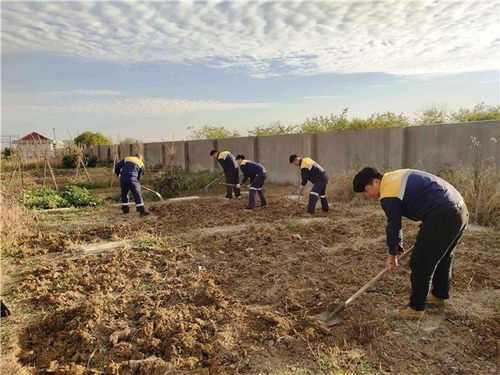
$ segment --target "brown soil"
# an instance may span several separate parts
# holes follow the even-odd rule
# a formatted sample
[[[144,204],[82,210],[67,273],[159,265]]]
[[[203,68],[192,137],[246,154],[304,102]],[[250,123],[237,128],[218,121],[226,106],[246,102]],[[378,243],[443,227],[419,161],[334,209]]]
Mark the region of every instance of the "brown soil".
[[[372,205],[337,204],[329,214],[317,213],[328,220],[299,224],[297,219],[310,217],[293,203],[275,198],[276,202],[264,210],[247,213],[240,211],[245,202],[234,201],[224,205],[218,198],[151,207],[154,216],[143,220],[133,216],[119,223],[83,229],[68,228],[62,233],[44,233],[25,242],[30,254],[23,259],[8,295],[17,311],[26,311],[30,316],[20,324],[18,341],[20,362],[34,367],[34,373],[79,374],[87,373],[124,374],[286,374],[290,373],[373,374],[494,374],[497,369],[497,347],[500,322],[498,314],[500,280],[499,233],[475,227],[466,232],[456,254],[453,297],[444,309],[430,309],[419,323],[401,322],[388,317],[387,311],[405,304],[409,293],[407,261],[344,311],[341,325],[330,328],[313,316],[346,298],[385,266],[385,219],[380,209]],[[137,247],[99,255],[49,258],[31,255],[51,251],[64,252],[74,243],[88,243],[122,238],[143,239]],[[238,232],[195,231],[200,228],[245,224]],[[417,228],[413,223],[405,223],[406,243],[412,244]]]

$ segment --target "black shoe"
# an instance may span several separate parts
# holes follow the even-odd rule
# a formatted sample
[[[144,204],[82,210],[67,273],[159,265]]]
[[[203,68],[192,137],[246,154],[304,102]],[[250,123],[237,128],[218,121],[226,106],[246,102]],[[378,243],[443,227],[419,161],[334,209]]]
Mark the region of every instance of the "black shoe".
[[[4,301],[0,301],[1,305],[1,317],[6,317],[10,315],[11,315],[11,313],[9,309],[7,307],[3,302]]]
[[[123,210],[122,214],[125,214],[123,215],[128,214],[130,213],[128,212],[124,212]]]
[[[267,203],[261,203],[260,208],[262,209],[267,207]]]
[[[146,216],[150,215],[150,212],[144,211],[146,212],[142,212],[141,211],[140,216]]]

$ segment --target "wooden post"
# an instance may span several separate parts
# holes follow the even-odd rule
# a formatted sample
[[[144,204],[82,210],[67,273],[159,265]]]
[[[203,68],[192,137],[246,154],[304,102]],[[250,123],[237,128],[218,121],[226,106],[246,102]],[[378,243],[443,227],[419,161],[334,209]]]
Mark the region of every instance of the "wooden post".
[[[58,187],[55,176],[54,174],[49,160],[46,160],[46,164],[48,167],[52,177],[54,185],[56,190],[58,190]]]
[[[117,156],[118,158],[116,145],[112,145],[112,146],[114,150],[114,154],[113,163],[111,171],[110,187],[114,186],[113,185],[114,177],[114,171],[117,161]]]

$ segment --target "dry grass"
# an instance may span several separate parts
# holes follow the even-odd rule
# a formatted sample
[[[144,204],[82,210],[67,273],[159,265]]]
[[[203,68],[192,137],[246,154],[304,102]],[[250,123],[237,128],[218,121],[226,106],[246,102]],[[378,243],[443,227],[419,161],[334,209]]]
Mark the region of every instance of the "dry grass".
[[[14,252],[19,251],[14,247],[17,240],[23,236],[29,234],[34,226],[34,217],[32,213],[18,202],[16,192],[7,190],[3,186],[0,190],[0,218],[1,252],[2,256],[10,255]]]
[[[329,196],[331,196],[334,201],[341,202],[349,202],[355,199],[359,199],[360,195],[355,193],[353,190],[353,181],[354,177],[358,170],[351,170],[343,173],[336,174],[329,180],[328,189]]]
[[[363,360],[364,352],[359,349],[354,348],[342,349],[336,346],[332,347],[328,347],[324,345],[319,345],[315,346],[309,345],[309,351],[313,360],[312,366],[308,366],[308,368],[298,367],[290,367],[272,372],[271,375],[309,375],[318,374],[341,375],[374,375],[380,373],[375,369]]]
[[[458,191],[462,194],[469,210],[471,221],[480,225],[486,226],[490,226],[496,229],[500,229],[500,175],[493,167],[487,168],[480,167],[470,168],[454,169],[448,170],[441,174],[442,177],[456,187]]]

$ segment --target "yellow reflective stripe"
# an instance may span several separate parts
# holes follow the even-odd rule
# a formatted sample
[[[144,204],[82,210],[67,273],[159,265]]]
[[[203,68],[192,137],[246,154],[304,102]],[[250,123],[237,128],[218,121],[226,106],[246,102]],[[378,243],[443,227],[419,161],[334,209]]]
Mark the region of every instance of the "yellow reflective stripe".
[[[309,170],[313,167],[314,163],[314,161],[310,158],[303,158],[301,162],[301,164],[300,168],[303,169],[305,168]]]
[[[244,165],[249,161],[247,160],[242,160],[240,164],[240,165]]]
[[[381,181],[380,186],[380,199],[391,197],[395,197],[402,200],[405,191],[407,179],[409,174],[411,173],[411,169],[402,169],[391,172],[385,173]]]
[[[219,159],[225,159],[230,152],[228,151],[222,151],[224,152],[220,152],[218,158]]]
[[[124,161],[128,161],[132,162],[136,164],[141,168],[145,166],[144,162],[138,158],[137,157],[129,156],[130,157],[125,157]]]

